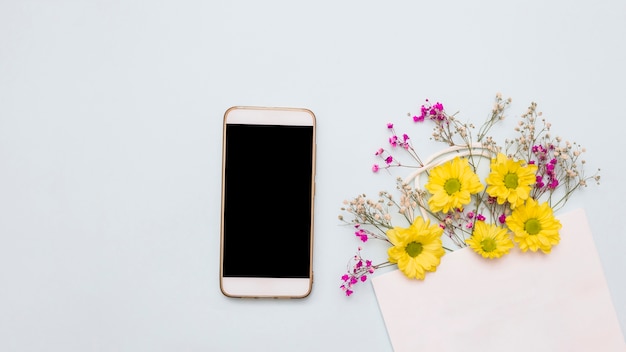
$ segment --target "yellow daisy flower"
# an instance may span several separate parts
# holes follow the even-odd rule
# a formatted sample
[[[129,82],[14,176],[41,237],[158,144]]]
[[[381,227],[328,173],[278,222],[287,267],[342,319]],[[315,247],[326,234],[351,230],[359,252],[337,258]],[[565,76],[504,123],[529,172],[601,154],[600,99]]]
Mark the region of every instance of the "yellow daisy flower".
[[[467,160],[456,157],[452,161],[433,168],[430,172],[429,181],[425,184],[425,188],[433,195],[427,200],[431,211],[436,212],[442,211],[446,213],[450,210],[461,208],[465,205],[471,203],[471,194],[475,194],[483,190],[484,186],[480,181],[479,177],[474,173]]]
[[[514,233],[514,241],[518,243],[521,250],[525,252],[530,249],[531,251],[535,252],[539,249],[545,253],[550,253],[551,247],[559,243],[560,239],[559,232],[562,226],[559,220],[554,217],[552,208],[545,202],[540,204],[530,197],[526,203],[516,208],[509,217],[506,218],[506,224],[510,230]]]
[[[484,257],[489,259],[498,258],[508,253],[510,249],[514,247],[513,242],[508,235],[507,229],[493,224],[488,225],[483,221],[477,221],[471,238],[467,239],[466,242],[473,250]]]
[[[445,252],[442,246],[441,236],[444,229],[436,225],[430,225],[430,220],[425,220],[421,217],[417,217],[411,225],[407,228],[395,227],[387,231],[387,236],[394,246],[388,249],[389,262],[393,263],[397,263],[399,269],[409,278],[424,279],[426,271],[434,272]]]
[[[536,179],[537,166],[533,164],[523,165],[522,161],[515,161],[506,157],[506,155],[499,153],[496,158],[491,160],[491,172],[486,180],[488,186],[486,191],[491,196],[497,198],[498,204],[502,204],[506,201],[510,202],[511,210],[522,204],[529,196],[531,190],[531,186],[535,183]]]

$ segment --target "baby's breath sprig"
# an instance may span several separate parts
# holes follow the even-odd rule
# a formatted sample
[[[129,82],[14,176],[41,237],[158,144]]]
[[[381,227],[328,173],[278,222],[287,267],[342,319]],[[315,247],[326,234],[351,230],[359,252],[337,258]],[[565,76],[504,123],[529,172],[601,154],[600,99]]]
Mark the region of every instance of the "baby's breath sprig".
[[[530,164],[537,165],[538,169],[535,186],[531,192],[531,198],[546,200],[553,209],[557,210],[564,206],[568,199],[578,188],[587,186],[588,181],[592,180],[599,184],[600,179],[599,170],[591,176],[586,176],[584,170],[585,161],[582,157],[587,150],[577,143],[564,140],[558,136],[554,138],[550,132],[552,126],[543,116],[542,112],[537,111],[537,104],[532,102],[528,108],[527,112],[523,114],[515,129],[520,135],[514,139],[506,141],[507,154],[511,157],[526,161]]]
[[[371,260],[363,258],[361,254],[362,247],[358,247],[357,252],[353,257],[348,264],[347,273],[342,276],[341,279],[343,283],[340,287],[344,292],[347,297],[353,294],[354,286],[360,282],[366,282],[369,275],[373,274],[377,269],[389,266],[393,264],[388,261],[386,262],[374,265]]]
[[[492,109],[491,116],[487,120],[481,127],[478,133],[477,142],[484,142],[484,139],[488,137],[488,133],[494,125],[501,121],[505,119],[504,112],[513,100],[511,98],[503,99],[501,93],[497,93],[495,99],[494,107]],[[489,143],[486,145],[490,145],[493,143]],[[493,139],[490,140],[493,141]]]
[[[387,207],[395,205],[390,200],[391,195],[385,192],[380,192],[381,197],[376,201],[369,199],[364,193],[349,201],[345,199],[344,206],[340,209],[352,215],[352,219],[349,223],[353,225],[361,225],[366,224],[372,226],[384,235],[387,230],[393,227],[391,223],[391,216]],[[345,221],[343,216],[340,216],[340,220]]]

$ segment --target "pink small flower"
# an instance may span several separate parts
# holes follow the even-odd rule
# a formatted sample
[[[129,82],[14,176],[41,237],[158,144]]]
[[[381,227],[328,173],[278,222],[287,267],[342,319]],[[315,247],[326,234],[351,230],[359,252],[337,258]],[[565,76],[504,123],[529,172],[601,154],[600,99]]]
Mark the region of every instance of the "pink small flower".
[[[548,188],[553,189],[557,188],[557,187],[559,184],[559,182],[557,178],[552,178],[548,185]]]
[[[387,164],[388,165],[392,163],[393,162],[393,158],[392,156],[388,156],[385,160],[385,161]]]
[[[504,224],[506,221],[506,216],[505,214],[501,214],[498,219],[500,220],[498,221],[502,224]]]
[[[348,290],[345,291],[347,297],[348,296],[349,296],[353,294],[353,291],[348,289]]]
[[[474,213],[470,211],[467,215],[468,218],[471,219],[473,218],[475,214]]]
[[[414,122],[423,122],[424,120],[424,115],[421,115],[419,116],[416,115],[414,116],[413,117]]]
[[[393,129],[393,125],[394,127],[393,123],[387,123],[387,128],[389,129]]]
[[[395,135],[393,135],[393,136],[389,138],[389,142],[391,146],[395,148],[396,146],[397,148],[398,137]]]
[[[536,178],[536,186],[537,188],[541,188],[544,187],[543,178],[541,175],[537,175]]]
[[[365,282],[367,280],[367,276],[365,275],[364,275],[360,277],[360,281],[363,282]]]
[[[383,148],[379,148],[376,152],[375,154],[376,156],[381,155],[383,154],[384,150]]]
[[[379,171],[379,166],[378,164],[374,164],[372,167],[372,171],[375,173]]]
[[[478,214],[477,219],[479,221],[485,221],[486,219],[484,215],[480,214]]]
[[[349,278],[350,277],[346,274],[344,274],[341,278],[344,282],[348,280]],[[343,288],[343,285],[342,286]]]
[[[548,150],[541,145],[534,145],[532,148],[533,153],[538,154],[545,154],[547,151]]]
[[[368,239],[367,233],[363,230],[362,229],[357,231],[356,230],[355,234],[358,238],[359,237],[362,242],[366,242]],[[360,261],[357,265],[357,268],[360,267],[361,262]]]
[[[466,225],[466,228],[469,229],[473,228],[473,224],[472,222],[468,222]]]

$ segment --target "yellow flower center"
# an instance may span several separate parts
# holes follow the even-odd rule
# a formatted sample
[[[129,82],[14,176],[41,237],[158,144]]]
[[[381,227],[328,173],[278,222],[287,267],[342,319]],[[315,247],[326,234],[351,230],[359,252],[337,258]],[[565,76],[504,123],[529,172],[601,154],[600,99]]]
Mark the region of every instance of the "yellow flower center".
[[[484,238],[480,243],[483,251],[486,252],[491,252],[495,250],[496,250],[497,247],[495,239],[491,238]]]
[[[515,173],[507,173],[504,177],[504,184],[507,188],[512,189],[516,189],[518,186],[518,175]]]
[[[423,248],[422,244],[418,242],[412,241],[414,242],[409,243],[405,248],[406,253],[411,257],[413,257],[413,258],[417,256],[422,252]]]
[[[530,235],[537,235],[541,230],[542,229],[541,224],[538,219],[532,218],[527,220],[524,224],[524,228],[526,232]]]
[[[451,195],[457,192],[461,189],[461,184],[459,179],[455,178],[450,178],[445,181],[444,188],[448,195]]]

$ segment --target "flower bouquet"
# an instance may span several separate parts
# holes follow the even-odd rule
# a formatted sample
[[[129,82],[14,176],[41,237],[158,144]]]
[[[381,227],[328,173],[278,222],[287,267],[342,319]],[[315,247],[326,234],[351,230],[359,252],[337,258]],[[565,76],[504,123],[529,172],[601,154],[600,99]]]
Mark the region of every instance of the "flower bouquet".
[[[364,243],[374,239],[389,244],[387,261],[375,264],[362,256],[360,246],[348,266],[348,270],[342,277],[341,288],[347,297],[352,294],[357,283],[365,281],[378,268],[394,265],[408,278],[423,280],[428,272],[435,272],[444,254],[467,246],[487,260],[497,259],[507,254],[516,244],[521,251],[550,253],[553,246],[559,244],[561,224],[555,214],[567,201],[574,192],[593,181],[599,184],[600,179],[599,170],[591,176],[585,175],[584,147],[551,134],[551,126],[537,109],[537,104],[532,102],[514,129],[515,135],[500,144],[488,133],[505,119],[505,112],[511,101],[497,94],[492,112],[483,125],[478,128],[457,118],[457,114],[447,114],[442,103],[431,104],[427,99],[419,114],[409,114],[416,123],[431,123],[433,127],[432,140],[446,146],[441,151],[426,159],[420,157],[408,134],[397,135],[392,123],[386,124],[390,134],[389,147],[378,149],[375,154],[382,162],[373,165],[372,171],[377,173],[394,168],[406,168],[412,171],[406,178],[396,178],[397,197],[386,191],[380,192],[378,199],[369,199],[364,194],[345,202],[339,219],[353,227],[355,236]],[[401,161],[400,153],[411,160],[408,164]]]
[[[442,150],[423,160],[408,134],[396,134],[393,123],[386,124],[390,134],[388,147],[378,149],[374,154],[380,161],[371,168],[375,174],[399,168],[409,170],[407,177],[395,179],[396,195],[382,190],[374,200],[363,194],[345,202],[339,219],[350,227],[360,244],[341,279],[341,289],[348,297],[379,268],[396,265],[399,270],[377,275],[372,280],[378,301],[394,350],[455,351],[477,350],[488,351],[560,351],[583,350],[626,351],[623,338],[583,209],[557,216],[558,212],[575,192],[593,182],[599,184],[599,169],[591,175],[585,175],[584,147],[552,134],[551,127],[533,102],[514,128],[514,135],[500,143],[489,134],[506,118],[504,114],[511,101],[497,93],[494,106],[486,121],[478,128],[457,118],[457,114],[448,114],[441,103],[432,104],[427,100],[418,114],[409,114],[417,124],[430,123],[433,127],[431,140],[443,146]],[[386,259],[378,262],[362,255],[363,247],[373,242],[386,249]],[[556,248],[563,235],[563,248]]]

